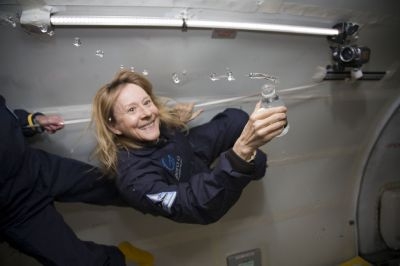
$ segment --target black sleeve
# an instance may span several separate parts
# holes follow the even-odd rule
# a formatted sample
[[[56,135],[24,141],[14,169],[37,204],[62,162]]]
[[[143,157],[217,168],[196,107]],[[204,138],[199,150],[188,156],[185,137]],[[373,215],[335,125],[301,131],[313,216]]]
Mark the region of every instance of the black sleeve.
[[[21,128],[23,133],[25,137],[30,137],[34,135],[43,131],[41,127],[36,125],[35,122],[35,117],[38,115],[42,115],[44,114],[38,112],[34,113],[30,113],[22,109],[16,109],[15,111],[14,109],[14,114],[18,117]]]
[[[246,173],[254,171],[254,166],[255,168],[254,161],[248,162],[239,157],[233,150],[234,149],[230,149],[226,154],[227,159],[228,159],[235,169],[239,170],[238,171]]]

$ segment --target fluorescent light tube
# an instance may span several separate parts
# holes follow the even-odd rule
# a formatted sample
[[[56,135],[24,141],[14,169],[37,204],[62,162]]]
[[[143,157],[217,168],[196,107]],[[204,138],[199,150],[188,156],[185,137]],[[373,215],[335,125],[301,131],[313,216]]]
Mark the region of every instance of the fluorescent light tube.
[[[144,27],[177,27],[182,28],[185,22],[187,28],[208,28],[213,29],[217,28],[222,29],[244,30],[253,31],[276,32],[315,35],[333,36],[339,34],[339,30],[331,28],[323,28],[299,26],[274,24],[255,23],[243,22],[226,22],[216,21],[194,20],[173,19],[163,18],[136,17],[118,16],[89,16],[85,17],[81,16],[71,16],[51,15],[50,20],[51,24],[55,26],[121,26]]]

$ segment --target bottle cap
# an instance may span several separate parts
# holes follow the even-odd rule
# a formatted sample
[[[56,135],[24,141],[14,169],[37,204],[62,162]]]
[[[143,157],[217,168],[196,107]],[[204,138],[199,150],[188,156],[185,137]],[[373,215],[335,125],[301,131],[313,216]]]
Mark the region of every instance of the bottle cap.
[[[262,97],[267,97],[267,98],[275,96],[276,92],[275,94],[275,86],[270,84],[266,84],[262,86],[261,93]]]

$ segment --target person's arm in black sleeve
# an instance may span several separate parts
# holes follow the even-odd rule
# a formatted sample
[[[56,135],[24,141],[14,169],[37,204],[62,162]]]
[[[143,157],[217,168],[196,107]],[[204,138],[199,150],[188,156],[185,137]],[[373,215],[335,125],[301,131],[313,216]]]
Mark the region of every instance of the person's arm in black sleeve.
[[[228,158],[227,152],[222,153],[219,161],[211,172],[206,172],[197,174],[191,177],[188,182],[182,182],[175,184],[170,184],[162,177],[162,173],[151,167],[151,160],[142,160],[134,162],[129,162],[119,174],[118,187],[121,193],[130,206],[144,213],[149,213],[156,216],[163,216],[176,222],[202,224],[207,224],[212,223],[220,219],[238,200],[245,186],[252,180],[261,178],[265,174],[266,164],[265,162],[266,158],[264,152],[258,151],[254,162],[248,163],[242,160],[241,163],[245,164],[249,164],[248,167],[231,162]]]
[[[18,122],[23,132],[24,136],[29,137],[41,132],[45,131],[48,133],[52,134],[64,127],[64,122],[62,117],[58,115],[45,115],[39,112],[30,113],[25,110],[21,109],[16,109],[13,111],[6,105],[6,101],[4,97],[0,94],[0,105],[6,108]]]
[[[230,149],[227,153],[226,156],[231,163],[235,167],[233,168],[237,169],[242,172],[250,172],[254,169],[254,179],[257,180],[261,178],[265,175],[265,170],[267,167],[267,155],[263,152],[259,150],[256,151],[253,158],[248,162],[244,160],[236,154],[233,150],[234,149]],[[265,167],[255,167],[255,165],[263,165],[264,163],[265,161]]]
[[[30,113],[22,109],[18,109],[14,110],[14,111],[7,106],[5,98],[1,95],[0,96],[0,105],[4,106],[16,120],[19,124],[21,128],[24,135],[25,136],[29,137],[41,132],[41,127],[36,124],[35,126],[36,118],[39,114],[43,116],[43,114],[39,113]]]
[[[30,137],[38,133],[39,133],[43,132],[43,128],[36,122],[36,117],[39,115],[44,115],[41,113],[30,113],[25,110],[21,109],[16,109],[15,111],[14,109],[14,114],[19,118],[19,122],[23,132],[24,136],[29,137]]]
[[[19,122],[23,132],[24,136],[29,137],[34,135],[38,133],[45,132],[52,134],[64,127],[64,123],[62,117],[57,115],[45,115],[39,112],[30,113],[22,109],[17,109],[13,112],[19,118]]]

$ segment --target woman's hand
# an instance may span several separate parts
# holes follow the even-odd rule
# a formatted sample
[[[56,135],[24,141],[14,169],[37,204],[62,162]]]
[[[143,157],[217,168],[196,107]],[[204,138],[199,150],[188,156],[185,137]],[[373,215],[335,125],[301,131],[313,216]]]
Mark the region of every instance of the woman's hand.
[[[47,133],[52,134],[61,129],[64,127],[64,121],[62,117],[57,115],[37,115],[36,117],[35,115],[35,120]]]
[[[174,107],[173,109],[176,114],[177,114],[179,118],[182,122],[186,123],[198,117],[203,110],[202,109],[195,111],[194,110],[194,103],[177,103]]]
[[[241,135],[235,143],[233,147],[234,152],[243,159],[248,161],[254,154],[259,147],[267,143],[282,132],[284,127],[287,123],[287,118],[286,116],[287,108],[283,106],[271,108],[260,108],[260,101],[256,106],[248,121],[243,130]]]

